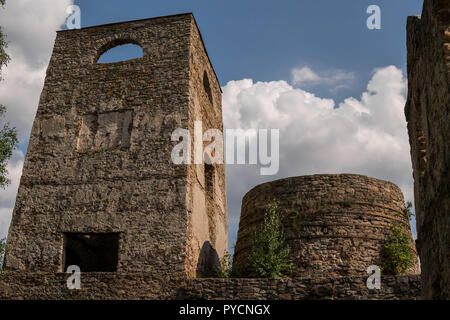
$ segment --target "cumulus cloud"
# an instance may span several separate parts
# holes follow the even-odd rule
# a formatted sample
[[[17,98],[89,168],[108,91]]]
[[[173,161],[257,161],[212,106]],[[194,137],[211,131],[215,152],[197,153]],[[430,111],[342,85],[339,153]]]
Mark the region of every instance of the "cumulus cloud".
[[[45,73],[51,54],[56,32],[65,21],[67,5],[73,4],[73,0],[42,0],[38,1],[26,0],[7,0],[4,9],[0,9],[0,24],[7,37],[8,47],[6,51],[11,56],[11,61],[8,66],[1,69],[4,80],[0,84],[0,102],[8,108],[6,117],[18,130],[21,143],[28,138],[32,123],[38,104],[40,93],[42,89]]]
[[[30,133],[31,127],[37,108],[40,94],[42,90],[46,70],[51,54],[56,32],[65,21],[67,6],[73,4],[73,0],[42,0],[38,1],[26,0],[7,0],[4,9],[0,9],[0,24],[7,37],[8,47],[6,51],[11,56],[11,61],[7,67],[3,67],[1,71],[4,81],[0,82],[0,103],[7,107],[6,119],[18,129],[20,144],[26,144]],[[0,238],[6,236],[21,174],[23,162],[23,153],[17,150],[8,164],[9,176],[13,182],[4,190],[0,190]]]
[[[10,43],[9,50],[12,56],[16,60],[20,60],[33,69],[39,69],[47,66],[51,51],[51,47],[53,43],[58,29],[65,22],[66,14],[66,9],[69,5],[73,4],[73,0],[41,0],[37,1],[27,0],[6,0],[5,10],[0,10],[0,19],[2,28],[7,35]]]
[[[10,185],[5,189],[0,189],[0,239],[1,239],[7,236],[8,229],[12,214],[13,209],[22,171],[24,159],[24,155],[20,150],[16,150],[8,163],[7,168],[8,172],[8,176],[11,180]]]
[[[350,88],[351,84],[356,80],[356,75],[352,72],[348,72],[341,70],[331,70],[324,72],[319,75],[307,66],[299,68],[293,68],[291,71],[291,84],[299,86],[307,86],[324,85],[331,86],[331,91],[336,91],[347,88]]]
[[[247,190],[260,183],[284,177],[322,173],[356,173],[391,181],[400,186],[407,200],[413,200],[412,168],[409,153],[409,145],[403,109],[405,104],[406,83],[401,70],[393,66],[389,66],[375,70],[366,90],[359,99],[353,97],[346,99],[336,107],[333,100],[318,97],[301,89],[294,88],[285,81],[254,82],[250,79],[229,82],[223,89],[224,124],[226,128],[280,128],[280,172],[275,176],[261,176],[257,166],[248,166],[228,165],[227,172],[231,243],[235,238],[236,226],[240,212],[240,201]]]

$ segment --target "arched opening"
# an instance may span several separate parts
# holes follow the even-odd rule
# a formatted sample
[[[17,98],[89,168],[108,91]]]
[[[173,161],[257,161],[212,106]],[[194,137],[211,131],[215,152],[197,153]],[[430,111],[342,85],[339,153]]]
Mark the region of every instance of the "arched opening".
[[[101,52],[96,62],[99,63],[114,63],[123,61],[127,61],[143,57],[143,51],[142,47],[135,43],[123,43],[119,42],[117,43],[113,43],[105,47]]]
[[[209,80],[208,77],[207,73],[205,70],[203,77],[203,83],[204,89],[206,93],[211,104],[213,104],[212,93]]]

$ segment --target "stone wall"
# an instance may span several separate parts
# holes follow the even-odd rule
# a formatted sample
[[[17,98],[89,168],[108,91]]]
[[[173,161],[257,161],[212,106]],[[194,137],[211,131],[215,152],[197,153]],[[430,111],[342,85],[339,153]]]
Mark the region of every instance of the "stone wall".
[[[411,234],[409,221],[404,212],[405,207],[403,195],[400,189],[392,183],[360,175],[350,174],[326,174],[286,178],[262,184],[254,188],[244,196],[243,201],[234,261],[238,267],[244,271],[248,269],[248,258],[255,230],[262,223],[267,205],[274,198],[278,203],[279,211],[282,216],[282,221],[287,242],[290,248],[290,261],[293,265],[292,277],[329,277],[353,275],[364,275],[369,265],[382,265],[381,255],[383,246],[390,233],[391,224],[396,223],[411,237],[411,248],[415,251],[414,243]],[[418,259],[408,273],[419,274]]]
[[[209,252],[216,252],[215,246],[221,250],[227,245],[225,179],[223,167],[215,171],[216,181],[215,196],[210,199],[218,209],[210,214],[214,220],[192,227],[195,223],[193,203],[206,202],[204,187],[193,194],[191,186],[197,182],[191,166],[175,165],[171,160],[171,151],[178,141],[171,141],[172,132],[178,128],[190,129],[193,137],[192,124],[203,107],[214,114],[207,118],[213,127],[222,128],[220,87],[205,51],[193,14],[183,14],[58,32],[33,127],[9,234],[5,270],[26,272],[64,272],[65,258],[65,234],[72,233],[84,234],[80,241],[88,240],[91,234],[117,234],[119,239],[117,269],[119,273],[146,272],[161,277],[173,278],[196,276],[197,266],[202,261],[201,250],[205,242],[210,244]],[[115,63],[96,63],[99,56],[110,48],[126,43],[138,44],[143,50],[143,57]],[[215,107],[203,105],[203,99],[194,107],[192,100],[205,90],[202,82],[205,69],[209,77],[209,84]]]
[[[192,165],[188,166],[187,207],[189,216],[188,235],[190,241],[188,249],[191,258],[188,276],[211,276],[214,272],[214,267],[218,267],[219,261],[228,247],[228,234],[227,205],[225,181],[225,166],[220,159],[209,164],[204,162],[200,164],[195,163],[196,152],[199,157],[204,158],[203,149],[209,144],[217,141],[204,135],[208,130],[213,129],[223,132],[222,109],[222,93],[215,72],[211,65],[200,34],[197,30],[196,23],[192,23],[192,36],[190,44],[189,107],[189,131],[193,133],[198,129],[199,135],[205,142],[191,140],[191,161]],[[224,145],[217,144],[217,150],[224,152]],[[214,154],[208,154],[209,160],[213,160]]]
[[[267,299],[276,300],[325,299],[378,299],[391,300],[406,299],[411,300],[420,299],[421,287],[420,276],[416,275],[402,276],[387,276],[381,278],[381,289],[368,290],[366,286],[366,277],[357,276],[328,278],[300,278],[273,280],[265,279],[192,279],[160,278],[148,273],[135,273],[131,274],[115,273],[91,273],[81,274],[81,290],[71,290],[67,289],[66,281],[69,275],[62,273],[13,273],[9,272],[0,282],[0,299],[40,299],[53,300],[82,299],[170,299],[247,300]]]
[[[450,142],[450,81],[450,2],[446,0],[425,0],[422,16],[413,16],[408,18],[407,29],[408,71],[408,98],[405,109],[409,135],[413,168],[416,218],[418,237],[416,244],[421,260],[424,294],[425,298],[450,299]]]

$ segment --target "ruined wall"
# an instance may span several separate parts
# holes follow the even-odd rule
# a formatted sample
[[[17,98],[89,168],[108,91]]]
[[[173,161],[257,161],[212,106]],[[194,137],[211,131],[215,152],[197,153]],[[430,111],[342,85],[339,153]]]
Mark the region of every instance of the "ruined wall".
[[[450,155],[450,114],[449,110],[450,102],[450,2],[443,0],[425,0],[422,16],[413,16],[408,18],[407,29],[408,71],[408,98],[405,109],[409,135],[413,168],[416,218],[418,237],[416,244],[421,261],[424,298],[446,299],[450,298]]]
[[[287,243],[290,247],[290,260],[293,264],[292,277],[330,277],[353,275],[364,275],[369,265],[381,265],[381,256],[382,248],[390,232],[391,224],[396,223],[411,237],[411,247],[415,250],[411,235],[409,221],[404,212],[404,200],[401,190],[392,183],[360,175],[350,174],[327,174],[286,178],[262,184],[254,188],[244,196],[234,260],[238,267],[244,270],[248,268],[248,256],[250,252],[255,230],[263,221],[265,208],[272,199],[279,201],[279,210],[281,214]],[[419,274],[417,259],[416,264],[407,272]]]
[[[80,248],[93,238],[89,233],[118,235],[118,255],[117,272],[132,274],[142,272],[164,277],[184,277],[192,275],[192,262],[199,257],[187,249],[197,230],[188,232],[192,219],[192,195],[187,193],[190,182],[187,165],[174,165],[171,160],[171,151],[176,142],[171,142],[171,133],[178,128],[190,129],[193,87],[198,84],[190,79],[194,74],[191,58],[193,46],[199,47],[198,39],[199,35],[192,14],[163,17],[58,32],[32,132],[8,238],[8,251],[6,257],[6,270],[28,272],[63,272],[65,253],[65,233],[84,233],[79,244],[71,247]],[[123,43],[132,43],[143,47],[143,57],[123,62],[102,64],[96,63],[99,56],[108,49]],[[206,64],[210,75],[214,74],[204,51],[198,50],[196,64]],[[216,98],[216,108],[221,108],[218,84],[213,77],[211,81]],[[226,235],[213,243],[220,247],[226,246]],[[221,118],[215,117],[215,121],[221,125]],[[226,199],[223,188],[220,199]],[[30,283],[22,283],[25,289]]]
[[[220,267],[219,261],[228,247],[227,216],[227,209],[225,179],[225,166],[221,160],[205,163],[203,148],[213,142],[218,142],[210,137],[210,141],[199,142],[191,139],[191,164],[188,168],[188,185],[187,190],[189,219],[188,232],[190,241],[188,248],[191,258],[188,272],[189,276],[215,276],[215,267]],[[194,133],[196,120],[197,122],[197,129],[201,139],[208,138],[203,134],[210,129],[216,129],[223,132],[222,101],[222,94],[219,82],[209,60],[200,34],[193,20],[191,27],[190,57],[189,96],[189,131]],[[224,155],[224,145],[217,144],[217,154],[208,155],[207,159],[212,160],[219,155],[219,149]],[[194,163],[196,151],[202,160],[200,164]]]
[[[268,279],[190,279],[162,278],[146,273],[135,273],[131,274],[117,273],[95,273],[81,274],[81,290],[68,290],[66,284],[67,274],[56,273],[9,273],[0,283],[0,299],[41,299],[52,300],[93,299],[186,299],[195,300],[199,299],[236,300],[265,300],[336,299],[374,299],[393,300],[404,299],[411,300],[420,299],[421,285],[419,275],[397,276],[382,276],[381,281],[381,289],[368,290],[366,284],[367,276],[363,277],[358,276],[327,278],[300,278],[272,280]]]

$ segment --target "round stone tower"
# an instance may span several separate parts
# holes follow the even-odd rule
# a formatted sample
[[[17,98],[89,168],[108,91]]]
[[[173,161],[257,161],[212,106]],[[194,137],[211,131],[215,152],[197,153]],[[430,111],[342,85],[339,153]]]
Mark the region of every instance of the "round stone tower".
[[[293,266],[291,277],[321,277],[355,275],[367,275],[366,270],[371,265],[380,265],[383,245],[390,233],[390,227],[395,222],[411,237],[411,247],[415,250],[414,242],[411,235],[409,221],[404,211],[405,207],[403,195],[399,187],[389,182],[354,174],[326,174],[286,178],[258,185],[245,195],[242,202],[242,208],[234,261],[243,271],[248,268],[248,259],[255,230],[263,220],[266,205],[275,199],[278,203],[279,210],[281,214],[287,243],[290,247],[290,260]],[[417,258],[415,258],[415,264],[407,273],[419,273]]]

